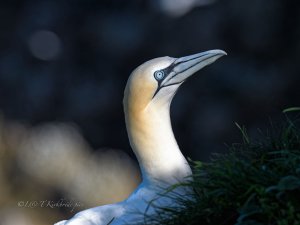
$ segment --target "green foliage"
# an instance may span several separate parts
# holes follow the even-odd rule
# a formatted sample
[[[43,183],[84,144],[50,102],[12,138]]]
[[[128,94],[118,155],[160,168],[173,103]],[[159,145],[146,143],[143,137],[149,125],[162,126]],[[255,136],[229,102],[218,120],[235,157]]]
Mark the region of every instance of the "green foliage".
[[[289,107],[291,108],[284,109],[283,112],[284,113],[296,111],[300,111],[300,107]]]
[[[175,224],[228,225],[300,225],[300,131],[297,122],[292,122],[289,120],[279,129],[272,127],[262,141],[252,141],[248,136],[245,128],[236,124],[241,131],[244,142],[241,144],[233,144],[230,149],[230,153],[223,155],[215,155],[210,163],[193,162],[194,173],[192,181],[185,185],[192,186],[194,190],[193,199],[182,196],[176,196],[175,199],[179,203],[177,208],[157,208],[158,214],[154,217],[145,218],[145,224]]]

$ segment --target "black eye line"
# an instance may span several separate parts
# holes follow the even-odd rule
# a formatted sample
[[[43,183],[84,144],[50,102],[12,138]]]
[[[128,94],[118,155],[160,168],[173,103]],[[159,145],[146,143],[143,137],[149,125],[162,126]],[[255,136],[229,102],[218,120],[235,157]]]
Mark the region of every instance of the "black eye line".
[[[154,76],[158,83],[159,87],[160,86],[162,82],[173,69],[175,66],[173,62],[171,65],[163,69],[155,71],[154,74],[158,72],[160,71],[163,72],[164,76],[163,78],[158,80],[159,79],[156,79],[155,74]]]
[[[171,65],[163,69],[156,71],[155,72],[155,73],[159,71],[161,71],[165,74],[164,75],[163,79],[158,80],[156,79],[158,83],[158,86],[152,98],[153,99],[157,93],[158,93],[160,89],[164,87],[165,86],[161,86],[162,81],[163,82],[170,72],[172,72],[173,69],[176,65],[175,60]]]
[[[157,79],[155,75],[154,76],[155,78],[158,83],[159,87],[161,83],[165,78],[167,76],[165,76],[161,79]],[[156,72],[162,71],[160,70],[156,71],[155,71],[154,75]]]

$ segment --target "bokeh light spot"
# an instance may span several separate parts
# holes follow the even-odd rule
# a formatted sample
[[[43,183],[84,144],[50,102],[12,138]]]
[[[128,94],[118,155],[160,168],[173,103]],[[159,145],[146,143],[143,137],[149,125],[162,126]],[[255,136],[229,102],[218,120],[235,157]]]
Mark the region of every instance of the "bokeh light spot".
[[[61,42],[59,38],[54,32],[46,30],[40,30],[35,32],[30,36],[30,37],[28,41],[29,49],[33,56],[39,59],[48,61],[57,58],[57,57],[61,51]]]
[[[208,5],[213,3],[217,0],[158,0],[160,10],[161,10],[165,13],[170,16],[177,17],[181,16],[187,13],[196,7]]]

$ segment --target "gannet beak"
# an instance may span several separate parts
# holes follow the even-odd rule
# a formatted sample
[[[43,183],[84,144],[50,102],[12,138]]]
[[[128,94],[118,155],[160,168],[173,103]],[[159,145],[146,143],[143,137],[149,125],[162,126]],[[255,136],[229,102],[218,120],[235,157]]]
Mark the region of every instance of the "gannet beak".
[[[179,58],[174,60],[170,67],[170,72],[166,78],[161,84],[161,88],[164,87],[177,84],[181,84],[182,83],[189,77],[199,70],[208,65],[214,62],[219,58],[228,54],[224,51],[220,50],[212,50],[204,52],[184,57]]]

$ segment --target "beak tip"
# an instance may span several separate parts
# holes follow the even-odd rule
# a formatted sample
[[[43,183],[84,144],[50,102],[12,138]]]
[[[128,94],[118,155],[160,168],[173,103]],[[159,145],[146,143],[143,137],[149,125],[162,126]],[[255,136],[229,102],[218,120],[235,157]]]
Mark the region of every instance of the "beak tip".
[[[227,53],[225,51],[218,49],[214,50],[211,50],[210,53],[212,54],[224,56],[227,56]]]

